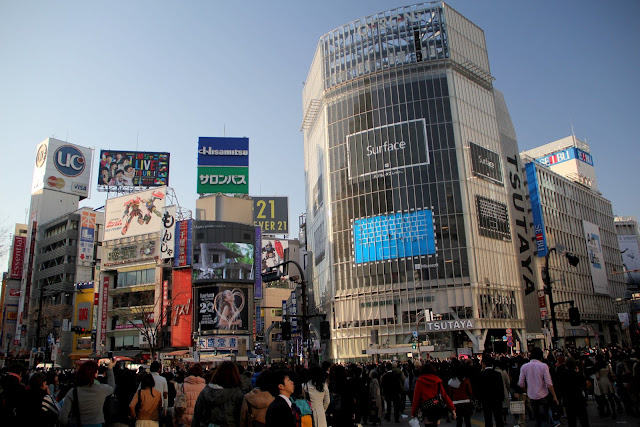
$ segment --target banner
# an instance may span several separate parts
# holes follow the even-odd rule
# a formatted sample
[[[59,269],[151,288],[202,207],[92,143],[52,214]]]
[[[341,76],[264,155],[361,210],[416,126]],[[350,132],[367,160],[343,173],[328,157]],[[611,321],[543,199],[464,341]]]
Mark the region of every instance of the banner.
[[[191,273],[190,269],[173,270],[172,294],[171,341],[171,346],[177,348],[192,346],[192,339],[191,335],[192,329],[192,313],[193,307],[191,277]]]
[[[104,241],[156,232],[160,232],[164,227],[162,218],[164,213],[166,194],[166,187],[139,192],[107,200],[106,204],[105,215]]]
[[[583,227],[585,235],[589,265],[592,279],[594,292],[598,294],[609,294],[607,276],[599,229],[597,225],[583,220]]]
[[[249,138],[200,137],[198,143],[198,156],[197,171],[198,175],[197,186],[197,193],[201,194],[210,193],[225,193],[248,194],[249,180]]]
[[[545,257],[548,252],[548,247],[547,243],[540,195],[538,187],[535,162],[530,162],[525,165],[530,197],[530,201],[533,218],[533,225],[536,244],[537,257]]]
[[[21,279],[24,262],[26,246],[26,236],[14,236],[10,275],[10,279]]]
[[[96,213],[93,212],[83,211],[81,217],[80,236],[78,248],[78,256],[81,261],[93,262],[94,245],[96,222]]]
[[[175,225],[175,246],[174,267],[183,267],[191,265],[192,253],[192,219],[179,221]]]
[[[628,285],[640,285],[640,249],[638,243],[637,235],[619,235],[618,240],[620,252],[622,256],[622,260],[625,279]]]
[[[166,206],[162,219],[163,228],[162,233],[161,247],[160,251],[163,260],[175,257],[174,256],[175,243],[176,215],[176,205]]]
[[[98,174],[97,187],[98,191],[115,191],[122,188],[143,187],[157,187],[169,185],[169,172],[170,154],[165,152],[113,151],[115,150],[101,150],[100,155],[100,165]]]

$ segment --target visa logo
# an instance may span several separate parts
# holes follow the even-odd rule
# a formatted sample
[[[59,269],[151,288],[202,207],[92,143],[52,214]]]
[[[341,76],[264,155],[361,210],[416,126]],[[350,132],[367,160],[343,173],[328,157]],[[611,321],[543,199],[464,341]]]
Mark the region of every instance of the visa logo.
[[[87,192],[87,185],[85,184],[77,183],[73,183],[72,191],[83,192]]]

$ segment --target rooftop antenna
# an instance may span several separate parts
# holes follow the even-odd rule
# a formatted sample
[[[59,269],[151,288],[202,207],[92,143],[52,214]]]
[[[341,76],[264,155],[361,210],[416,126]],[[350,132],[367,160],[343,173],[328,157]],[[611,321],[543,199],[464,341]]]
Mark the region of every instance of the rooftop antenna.
[[[576,140],[574,128],[573,123],[571,123],[571,128],[573,141],[574,147],[576,144]]]
[[[223,123],[223,136],[226,137],[226,123]]]
[[[139,129],[137,132],[136,147],[136,151],[138,151],[139,139]]]
[[[25,209],[25,219],[24,223],[27,224],[28,212],[30,211],[27,209]]]

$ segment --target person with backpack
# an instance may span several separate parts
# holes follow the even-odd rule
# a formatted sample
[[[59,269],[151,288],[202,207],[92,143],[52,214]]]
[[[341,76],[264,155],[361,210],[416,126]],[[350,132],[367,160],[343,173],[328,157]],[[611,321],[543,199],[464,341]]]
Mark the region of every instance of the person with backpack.
[[[78,369],[76,376],[75,386],[68,391],[65,397],[59,416],[59,420],[62,425],[66,425],[71,417],[77,425],[88,425],[103,424],[105,421],[103,409],[106,398],[114,392],[115,382],[113,368],[117,362],[111,360],[108,366],[107,373],[107,384],[103,384],[97,383],[98,365],[95,361],[88,361],[83,363]]]
[[[205,379],[203,377],[203,371],[201,363],[196,363],[189,368],[187,376],[179,389],[180,394],[184,393],[186,397],[186,407],[175,412],[175,425],[180,427],[187,426],[191,426],[196,402],[199,395],[206,385]]]
[[[241,406],[239,427],[264,427],[266,423],[266,413],[269,406],[275,398],[269,391],[270,378],[271,372],[261,370],[259,375],[256,380],[256,384],[255,388],[245,395]]]
[[[155,381],[153,375],[148,373],[141,376],[140,388],[134,396],[129,405],[130,413],[132,417],[136,420],[135,427],[155,427],[159,426],[160,415],[163,410],[162,395],[157,389],[154,389]]]

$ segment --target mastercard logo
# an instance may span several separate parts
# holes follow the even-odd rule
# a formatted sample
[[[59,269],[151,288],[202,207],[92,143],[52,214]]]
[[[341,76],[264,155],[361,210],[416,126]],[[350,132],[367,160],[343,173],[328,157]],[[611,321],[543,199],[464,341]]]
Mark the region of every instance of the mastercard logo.
[[[54,176],[50,176],[47,180],[47,184],[51,187],[61,189],[65,186],[65,181],[61,178],[56,177]]]

